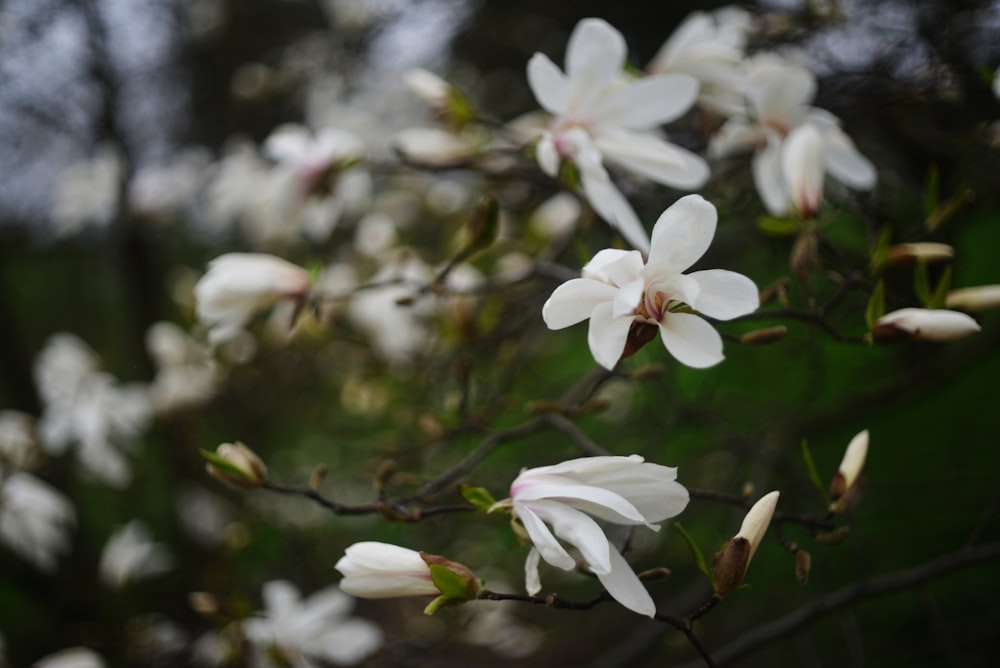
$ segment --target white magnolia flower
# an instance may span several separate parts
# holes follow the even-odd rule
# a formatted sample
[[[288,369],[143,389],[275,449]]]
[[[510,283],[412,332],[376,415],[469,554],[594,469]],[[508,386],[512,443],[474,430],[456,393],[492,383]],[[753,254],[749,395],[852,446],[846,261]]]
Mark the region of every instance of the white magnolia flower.
[[[697,95],[698,82],[688,75],[674,74],[652,76],[626,82],[623,73],[627,52],[624,37],[602,19],[590,18],[579,22],[568,40],[565,73],[545,55],[537,53],[530,59],[527,69],[528,82],[540,105],[555,116],[537,144],[537,159],[542,169],[551,176],[557,176],[561,160],[573,163],[579,171],[583,193],[598,213],[621,232],[628,242],[644,253],[649,248],[648,236],[632,207],[610,179],[604,162],[616,164],[665,185],[687,189],[700,187],[708,177],[708,167],[701,158],[662,139],[655,131],[659,126],[680,116],[692,106]]]
[[[595,574],[611,596],[624,606],[640,614],[651,616],[656,613],[654,602],[617,548],[612,545],[594,518],[622,525],[644,525],[656,531],[655,523],[683,512],[689,500],[688,491],[676,481],[676,469],[646,462],[638,454],[629,457],[601,456],[570,460],[556,465],[524,470],[512,483],[510,493],[513,514],[523,525],[533,545],[526,562],[526,589],[533,595],[542,590],[538,570],[540,558],[562,570],[573,570],[577,563],[560,541],[567,543],[579,551],[588,569]]]
[[[590,318],[588,342],[596,362],[609,369],[613,368],[624,352],[634,325],[655,325],[667,350],[683,364],[697,368],[712,366],[723,359],[721,337],[711,324],[694,314],[676,310],[681,303],[712,318],[727,320],[752,312],[760,305],[757,287],[748,277],[727,270],[706,270],[682,274],[705,253],[714,235],[717,216],[715,207],[698,195],[688,195],[663,212],[653,229],[651,250],[646,264],[638,252],[609,249],[600,251],[583,269],[581,278],[573,279],[558,287],[543,306],[543,318],[550,329],[560,329]]]
[[[44,571],[53,571],[58,555],[70,551],[70,532],[76,524],[76,514],[71,502],[59,492],[37,478],[26,473],[14,473],[0,481],[0,541]]]
[[[35,365],[36,382],[45,407],[37,426],[41,448],[52,455],[61,455],[74,443],[77,457],[84,471],[109,485],[119,488],[125,487],[131,480],[131,469],[121,450],[133,449],[136,439],[146,428],[152,412],[148,389],[143,386],[120,384],[112,375],[98,371],[98,359],[93,350],[74,335],[62,333],[53,336],[39,355]]]
[[[151,401],[157,413],[167,413],[203,403],[213,396],[220,377],[220,371],[208,348],[194,339],[182,328],[171,322],[157,322],[146,332],[146,346],[157,367],[157,373],[149,389]]]
[[[282,300],[301,301],[306,298],[310,285],[309,274],[305,269],[272,255],[253,253],[229,253],[210,261],[208,271],[195,285],[198,319],[210,328],[209,339],[213,344],[235,338],[256,313],[270,308]]]
[[[744,77],[739,67],[743,57],[747,35],[752,29],[752,16],[741,8],[725,7],[712,12],[697,11],[690,14],[674,31],[647,66],[647,71],[654,74],[677,73],[690,75],[700,82],[698,101],[707,108],[728,115],[739,112],[743,105],[742,89],[744,85]]]
[[[148,529],[142,521],[135,519],[114,532],[105,545],[100,558],[99,569],[100,578],[105,585],[114,589],[120,589],[131,582],[156,576],[170,571],[174,565],[173,556],[165,545],[153,542]]]
[[[339,585],[341,590],[351,595],[363,598],[381,598],[423,596],[438,596],[440,592],[432,582],[429,566],[417,551],[390,544],[369,541],[354,544],[346,548],[344,556],[334,565],[344,576]]]
[[[749,150],[755,150],[752,164],[753,176],[758,191],[767,209],[774,215],[786,215],[793,201],[782,166],[785,143],[793,130],[804,124],[812,125],[819,133],[823,142],[822,161],[826,172],[849,187],[858,190],[870,190],[876,183],[876,172],[870,161],[861,154],[840,127],[838,119],[828,112],[811,106],[817,86],[815,76],[806,68],[784,60],[773,54],[763,54],[746,61],[745,112],[729,119],[711,140],[710,155],[724,156]]]
[[[903,308],[884,315],[877,321],[874,331],[876,339],[890,340],[900,338],[907,338],[925,341],[947,342],[965,338],[981,330],[979,324],[969,315],[956,311],[940,309]]]
[[[105,664],[102,658],[96,652],[84,647],[71,647],[46,656],[32,664],[32,668],[104,668]]]
[[[330,190],[332,172],[342,165],[361,159],[365,150],[360,139],[348,131],[335,128],[325,128],[314,133],[304,126],[293,124],[285,124],[275,129],[265,141],[262,148],[265,155],[277,162],[280,168],[288,170],[296,176],[298,186],[303,196]]]
[[[358,663],[377,650],[382,645],[382,632],[374,623],[349,616],[354,600],[333,586],[320,590],[304,600],[295,586],[288,581],[272,581],[264,584],[263,593],[265,608],[261,615],[243,622],[243,630],[254,649],[254,665],[269,668],[290,664],[294,668],[318,668],[328,662],[338,665],[350,665]]]

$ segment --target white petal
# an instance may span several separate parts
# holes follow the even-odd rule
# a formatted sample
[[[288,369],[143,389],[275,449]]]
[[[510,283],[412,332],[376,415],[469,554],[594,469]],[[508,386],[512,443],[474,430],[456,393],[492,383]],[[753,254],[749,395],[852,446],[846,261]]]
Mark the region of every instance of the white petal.
[[[570,80],[569,107],[568,113],[573,114],[586,112],[599,97],[605,95],[610,84],[622,73],[627,51],[624,37],[607,22],[601,19],[589,18],[580,21],[571,35],[567,46],[566,63],[566,72]]]
[[[664,185],[684,189],[692,189],[702,187],[709,176],[709,170],[706,162],[698,156],[682,148],[665,141],[651,134],[635,132],[619,128],[603,128],[595,134],[594,142],[606,160],[642,175]]]
[[[543,499],[555,499],[574,507],[580,507],[577,501],[588,501],[588,507],[598,506],[604,508],[617,524],[643,524],[646,520],[631,503],[618,493],[596,486],[570,482],[557,476],[553,476],[548,479],[533,480],[531,484],[519,488],[516,497],[519,501],[529,501]]]
[[[753,281],[744,275],[730,271],[717,269],[694,272],[686,276],[698,283],[700,290],[694,303],[689,303],[692,307],[710,317],[722,320],[727,320],[753,312],[759,307],[759,292]]]
[[[596,212],[613,227],[620,232],[627,242],[640,252],[647,253],[649,248],[648,236],[635,211],[607,175],[581,169],[581,183],[584,193]]]
[[[758,126],[749,124],[744,118],[732,118],[716,131],[709,141],[708,154],[710,158],[718,158],[727,156],[732,154],[746,152],[756,147],[762,138],[762,132]]]
[[[265,582],[262,588],[262,597],[266,608],[269,614],[273,616],[278,616],[298,606],[301,597],[298,589],[290,582],[283,580]]]
[[[696,315],[681,313],[672,313],[667,315],[660,324],[660,331],[663,342],[669,353],[682,363],[693,368],[706,368],[717,364],[723,360],[721,337],[711,324]]]
[[[541,589],[541,585],[539,571],[540,553],[534,546],[530,550],[525,562],[525,583],[526,591],[531,595],[536,595]]]
[[[941,309],[937,310],[918,308],[903,308],[884,315],[877,322],[877,326],[891,326],[909,332],[915,339],[930,341],[952,341],[967,337],[981,330],[979,324],[970,316],[961,312]]]
[[[387,598],[435,595],[439,593],[429,576],[416,574],[410,575],[371,572],[353,575],[346,575],[340,582],[340,589],[347,594],[361,598]],[[424,569],[428,570],[425,563]]]
[[[802,66],[784,61],[775,60],[751,75],[752,96],[755,103],[758,118],[762,120],[781,121],[787,122],[795,119],[802,113],[804,105],[809,105],[816,93],[816,79],[811,71]]]
[[[581,269],[581,275],[586,278],[591,278],[613,284],[617,286],[623,286],[636,280],[640,277],[644,262],[641,254],[637,251],[629,251],[618,249],[602,249]]]
[[[787,214],[788,202],[780,164],[781,140],[774,136],[769,136],[766,146],[755,153],[752,163],[752,170],[755,184],[759,194],[769,212],[779,216]]]
[[[566,112],[568,106],[569,92],[569,81],[565,74],[546,56],[540,53],[535,53],[529,61],[527,68],[527,76],[528,82],[540,105],[548,111],[554,114],[562,114]]]
[[[703,255],[710,245],[716,229],[717,215],[715,207],[699,195],[689,195],[680,199],[662,213],[653,228],[651,248],[647,264],[642,273],[645,278],[669,277],[683,271],[692,265]]]
[[[637,279],[623,286],[618,292],[613,300],[612,309],[612,317],[617,318],[633,315],[642,298],[645,287],[645,283],[641,277]]]
[[[427,571],[427,566],[417,551],[396,545],[372,541],[366,541],[353,544],[346,548],[344,557],[334,566],[344,574],[371,572]]]
[[[596,573],[607,573],[611,570],[610,553],[614,550],[600,526],[588,515],[559,501],[549,500],[537,500],[530,503],[532,509],[541,518],[552,525],[555,535],[577,548],[580,552],[589,569]]]
[[[835,178],[851,188],[859,190],[869,190],[873,188],[877,179],[876,169],[869,160],[859,152],[849,137],[839,127],[833,130],[825,132],[824,137],[826,141],[825,164],[831,175]]]
[[[655,616],[656,610],[655,603],[630,566],[617,550],[612,547],[610,556],[611,566],[610,572],[606,574],[596,573],[598,579],[613,598],[625,607],[639,614],[651,617]]]
[[[539,140],[536,146],[536,159],[543,172],[553,178],[557,176],[561,159],[556,148],[554,139],[551,133],[546,131]]]
[[[690,109],[696,100],[699,86],[697,80],[685,74],[671,74],[646,77],[627,84],[594,105],[594,109],[587,115],[587,121],[596,124],[607,123],[615,126],[639,130],[651,129],[675,119]]]
[[[587,278],[577,278],[566,282],[556,288],[543,306],[542,311],[543,320],[550,329],[557,330],[576,324],[588,318],[600,304],[612,302],[619,289],[600,281]]]
[[[515,501],[513,505],[513,512],[522,523],[530,538],[532,543],[544,560],[548,563],[563,570],[571,570],[575,568],[576,562],[555,538],[552,533],[539,516],[534,512],[533,507],[537,502],[530,505]]]
[[[781,170],[793,204],[800,214],[811,216],[818,212],[822,198],[825,169],[825,144],[818,128],[808,123],[797,127],[788,135],[782,145],[781,154]]]
[[[609,370],[613,369],[624,351],[630,327],[635,318],[629,317],[614,318],[612,314],[613,306],[611,302],[605,302],[597,306],[591,314],[588,336],[588,343],[592,354],[597,362]]]

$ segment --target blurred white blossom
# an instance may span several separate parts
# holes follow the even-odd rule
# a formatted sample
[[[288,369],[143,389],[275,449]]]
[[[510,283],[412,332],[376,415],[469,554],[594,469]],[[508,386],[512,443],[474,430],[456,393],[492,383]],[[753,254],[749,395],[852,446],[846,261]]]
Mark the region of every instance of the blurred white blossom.
[[[54,570],[58,556],[70,550],[71,532],[76,522],[76,513],[70,501],[63,494],[32,475],[18,472],[0,479],[0,541],[42,570],[48,572]]]
[[[84,647],[71,647],[46,656],[32,664],[32,668],[104,668],[105,662],[96,652]]]
[[[104,228],[113,220],[119,200],[119,192],[122,176],[122,164],[118,148],[106,144],[90,160],[71,165],[62,172],[55,191],[51,216],[58,236],[73,236],[88,227]]]
[[[155,411],[160,414],[198,405],[212,397],[222,374],[207,347],[199,343],[178,325],[168,322],[157,322],[146,332],[146,347],[157,367],[157,373],[149,389],[151,400]]]
[[[174,559],[167,546],[154,542],[146,525],[140,520],[134,519],[127,524],[117,529],[110,537],[105,545],[100,558],[99,571],[101,581],[110,588],[119,589],[132,582],[156,576],[170,571],[174,565]]]

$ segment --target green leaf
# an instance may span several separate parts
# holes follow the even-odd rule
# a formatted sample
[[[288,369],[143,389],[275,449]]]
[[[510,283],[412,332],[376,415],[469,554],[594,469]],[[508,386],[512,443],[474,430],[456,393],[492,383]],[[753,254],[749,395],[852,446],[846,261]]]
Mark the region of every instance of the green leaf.
[[[444,595],[441,595],[432,600],[424,609],[424,614],[431,616],[433,615],[445,605],[451,602],[451,599]]]
[[[762,216],[757,219],[757,226],[761,231],[769,236],[776,237],[785,237],[797,234],[801,229],[801,224],[796,219],[771,216]]]
[[[891,242],[892,229],[887,225],[882,227],[878,234],[875,244],[871,251],[870,268],[872,274],[877,275],[881,273],[888,261]]]
[[[200,454],[207,462],[220,471],[231,474],[241,478],[246,478],[248,477],[245,471],[241,469],[235,464],[211,451],[200,448]]]
[[[824,505],[828,506],[830,502],[826,487],[822,481],[809,447],[807,440],[803,438],[801,445],[802,458],[810,480],[820,493],[824,500]]]
[[[925,216],[930,217],[939,204],[940,188],[940,174],[937,165],[931,165],[928,171],[927,179],[924,190],[924,198],[923,203]]]
[[[685,540],[694,557],[697,567],[702,572],[711,579],[712,575],[704,556],[700,549],[689,534],[679,522],[673,525]]]
[[[880,280],[876,285],[867,304],[865,315],[866,321],[869,331],[873,330],[878,319],[884,315],[885,311],[885,289],[883,281]]]
[[[496,240],[499,230],[499,206],[496,198],[491,195],[484,195],[480,200],[469,222],[470,230],[470,240],[463,254],[475,252],[490,247]]]
[[[934,309],[940,309],[945,307],[946,297],[951,284],[952,272],[952,268],[950,264],[944,269],[931,297],[928,307]]]
[[[464,499],[481,511],[488,512],[496,503],[495,499],[487,489],[482,487],[475,487],[464,484],[460,486],[460,492]]]
[[[469,583],[466,578],[442,565],[430,564],[429,567],[432,581],[443,596],[449,599],[465,600],[469,600],[475,596],[470,593]]]
[[[929,275],[927,262],[921,258],[917,263],[914,273],[914,289],[915,293],[924,306],[930,308],[930,304],[932,300]]]

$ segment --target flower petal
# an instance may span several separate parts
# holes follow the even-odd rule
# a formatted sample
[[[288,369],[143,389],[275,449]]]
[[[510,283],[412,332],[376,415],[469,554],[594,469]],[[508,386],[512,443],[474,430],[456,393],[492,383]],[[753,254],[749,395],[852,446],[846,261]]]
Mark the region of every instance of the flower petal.
[[[602,128],[594,135],[594,142],[606,160],[615,163],[664,185],[684,189],[691,189],[701,187],[709,176],[708,165],[702,158],[680,147],[665,141],[651,134],[635,132],[617,128]]]
[[[531,595],[536,595],[541,589],[541,585],[539,573],[540,552],[533,546],[530,550],[525,562],[525,587],[527,592]]]
[[[691,306],[707,316],[721,320],[729,320],[752,312],[759,307],[759,293],[757,287],[752,280],[741,274],[726,270],[715,269],[694,272],[686,276],[698,283],[700,290],[697,298]]]
[[[576,562],[562,546],[542,520],[533,509],[538,502],[534,502],[530,505],[521,503],[515,500],[513,507],[514,514],[522,523],[532,543],[542,557],[546,562],[563,570],[571,570],[576,567]]]
[[[594,124],[609,123],[615,126],[639,130],[652,129],[677,118],[690,109],[696,100],[699,86],[697,80],[687,74],[669,74],[642,78],[624,85],[610,95],[598,101],[587,115],[587,121]]]
[[[603,303],[610,303],[616,296],[618,289],[604,282],[587,278],[577,278],[566,282],[556,288],[543,306],[542,311],[543,320],[550,329],[557,330],[576,324],[590,317],[596,308]]]
[[[838,126],[831,131],[824,132],[824,138],[826,142],[825,165],[830,174],[846,185],[857,190],[871,190],[877,182],[877,174],[874,166],[866,157],[859,152],[852,141]]]
[[[627,525],[645,523],[645,519],[633,505],[620,494],[601,487],[572,482],[562,477],[553,476],[548,478],[541,477],[532,479],[531,483],[518,487],[516,499],[520,501],[530,501],[542,499],[554,499],[579,508],[578,501],[587,502],[588,508],[596,506],[602,508],[614,522]]]
[[[612,547],[610,556],[611,568],[607,574],[596,573],[596,576],[611,596],[623,606],[639,614],[651,617],[655,615],[656,609],[655,603],[631,567],[617,550]]]
[[[771,214],[781,216],[788,212],[788,202],[782,175],[780,162],[781,150],[781,140],[773,135],[768,135],[766,146],[755,153],[752,162],[752,172],[758,192],[766,207]]]
[[[647,264],[642,273],[645,279],[650,280],[660,277],[669,277],[680,273],[696,262],[707,250],[714,236],[717,218],[715,207],[698,195],[689,195],[680,199],[662,213],[653,228],[651,248]]]
[[[823,184],[825,173],[825,144],[818,128],[808,123],[799,126],[790,132],[783,143],[781,151],[781,170],[792,202],[796,210],[804,216],[814,216],[819,210],[823,192]]]
[[[527,67],[527,77],[529,85],[540,105],[548,111],[554,114],[564,114],[567,110],[569,102],[570,83],[567,77],[550,58],[540,53],[535,53],[529,61]]]
[[[629,251],[618,249],[602,249],[582,268],[581,273],[584,278],[591,278],[618,286],[624,286],[640,278],[641,273],[644,263],[641,254],[637,251]]]
[[[601,173],[586,169],[581,169],[581,183],[584,193],[596,212],[621,234],[629,244],[642,253],[648,253],[649,241],[646,231],[632,207],[611,180],[606,172]]]
[[[614,551],[602,529],[589,515],[558,501],[541,499],[530,502],[530,507],[538,517],[551,524],[555,535],[577,548],[590,570],[596,573],[607,573],[611,570],[610,552]],[[546,558],[543,550],[542,557]]]
[[[667,315],[660,324],[660,331],[663,342],[669,353],[682,363],[693,368],[706,368],[717,364],[723,360],[721,337],[711,324],[696,315],[681,313],[672,313]]]
[[[609,370],[613,369],[623,353],[631,325],[634,320],[633,316],[614,318],[612,314],[613,305],[610,301],[598,305],[591,314],[588,335],[588,343],[592,354],[597,362]]]
[[[627,50],[624,38],[617,30],[604,20],[595,18],[588,18],[580,21],[574,29],[567,46],[566,61],[566,72],[569,78],[569,114],[587,110],[595,100],[607,93],[608,88],[616,78],[621,75],[627,54]]]

